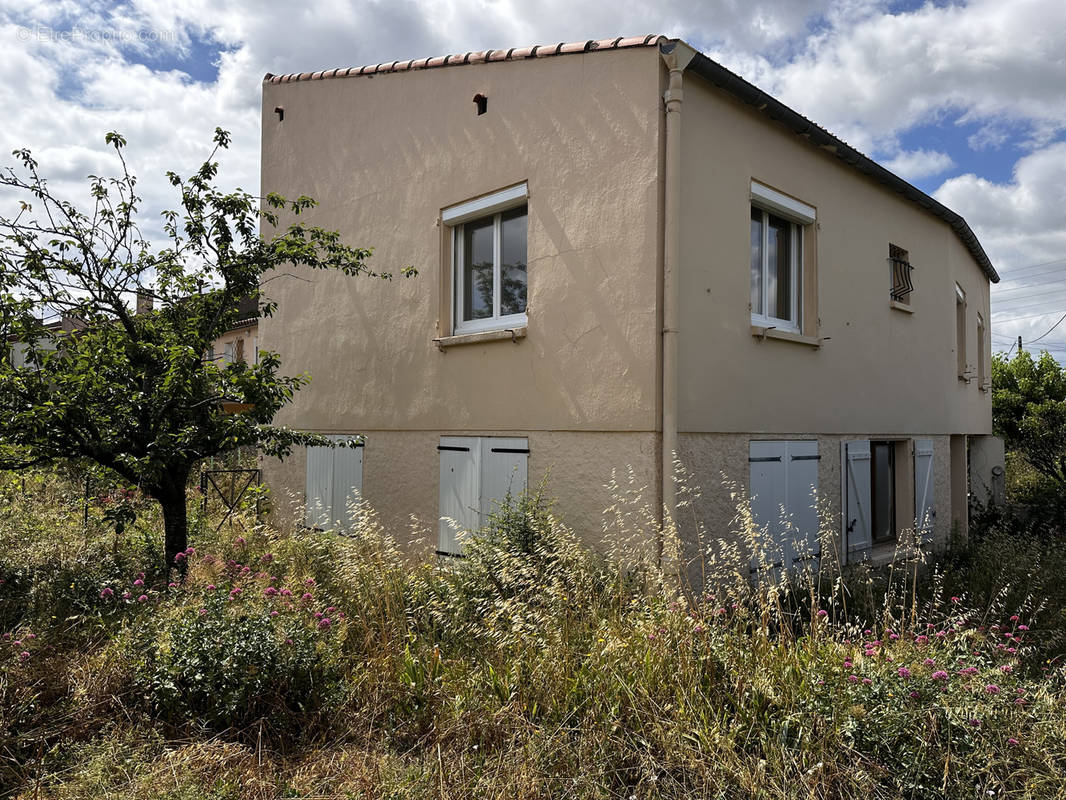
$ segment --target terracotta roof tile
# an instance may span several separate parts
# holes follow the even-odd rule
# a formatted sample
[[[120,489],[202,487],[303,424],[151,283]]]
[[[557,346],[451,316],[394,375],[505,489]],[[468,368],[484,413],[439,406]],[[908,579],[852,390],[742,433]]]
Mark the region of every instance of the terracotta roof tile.
[[[340,68],[310,73],[298,73],[283,75],[266,74],[263,82],[276,84],[300,81],[336,78],[469,64],[486,63],[605,50],[657,45],[667,37],[651,34],[646,36],[595,40],[532,46],[499,50],[475,51],[459,54],[377,64],[360,67]]]

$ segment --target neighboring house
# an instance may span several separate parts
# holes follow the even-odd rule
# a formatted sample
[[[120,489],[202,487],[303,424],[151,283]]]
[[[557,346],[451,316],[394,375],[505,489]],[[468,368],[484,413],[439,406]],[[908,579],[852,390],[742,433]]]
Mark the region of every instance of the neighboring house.
[[[673,517],[678,506],[670,468],[675,455],[703,490],[679,522],[687,537],[693,509],[714,537],[726,536],[736,509],[723,477],[749,489],[756,518],[778,536],[789,562],[810,551],[778,522],[784,508],[799,539],[814,537],[813,489],[825,500],[848,560],[886,557],[901,529],[921,525],[940,540],[967,525],[967,450],[983,450],[992,431],[989,379],[989,284],[999,277],[963,218],[679,40],[650,36],[476,53],[264,79],[262,190],[318,199],[313,222],[337,230],[353,245],[373,247],[376,270],[417,266],[419,278],[388,283],[319,272],[271,280],[267,293],[280,307],[262,326],[263,346],[279,353],[284,366],[314,378],[276,422],[338,436],[365,435],[365,446],[354,451],[313,448],[281,463],[264,461],[267,483],[308,500],[310,525],[347,524],[346,503],[360,494],[395,532],[418,522],[434,531],[431,549],[454,555],[463,549],[444,517],[475,528],[503,495],[544,481],[558,513],[591,541],[601,536],[612,471],[644,490],[647,503]]]
[[[241,362],[258,363],[258,328],[259,322],[258,301],[254,298],[243,298],[238,303],[239,318],[232,327],[214,341],[207,354],[209,358],[216,358],[226,363]]]
[[[66,315],[61,315],[47,320],[39,318],[41,336],[37,338],[37,348],[42,351],[52,352],[55,348],[56,338],[84,328],[84,323],[77,319]],[[25,340],[21,340],[15,336],[9,336],[7,344],[7,356],[13,367],[20,368],[27,367],[30,348]]]

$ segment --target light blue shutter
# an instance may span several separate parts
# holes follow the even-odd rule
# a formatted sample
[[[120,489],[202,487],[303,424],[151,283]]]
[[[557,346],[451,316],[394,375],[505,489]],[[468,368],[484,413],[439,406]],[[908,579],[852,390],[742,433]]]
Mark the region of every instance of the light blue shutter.
[[[335,447],[332,452],[333,461],[332,484],[331,520],[338,523],[337,529],[343,532],[350,532],[354,527],[354,505],[361,494],[363,448]],[[331,437],[334,441],[343,442],[353,438],[348,435],[336,435]]]
[[[914,489],[915,505],[915,531],[920,531],[924,540],[932,534],[935,520],[933,452],[933,439],[916,439],[914,443],[914,471],[915,485]]]
[[[480,524],[480,498],[479,494],[481,451],[479,439],[475,437],[441,437],[439,450],[440,458],[439,489],[439,528],[438,551],[445,554],[460,554],[462,550],[458,534],[463,531],[476,530]]]
[[[752,440],[749,445],[750,483],[749,495],[754,524],[758,530],[758,538],[751,554],[750,571],[754,573],[762,570],[783,567],[785,555],[782,548],[783,514],[786,508],[787,498],[785,463],[787,450],[785,441],[760,441]]]
[[[508,494],[515,498],[527,488],[528,456],[528,440],[524,438],[489,437],[481,439],[481,451],[480,520],[482,527],[488,523],[490,514],[494,513],[505,500]]]
[[[861,553],[872,545],[871,490],[871,449],[869,440],[847,441],[842,445],[844,452],[843,464],[845,489],[844,494],[844,537],[847,560],[851,562],[853,553],[859,558]]]
[[[811,564],[815,569],[820,555],[819,522],[816,500],[818,484],[818,442],[814,440],[788,441],[786,468],[787,492],[787,508],[791,525],[785,548],[786,566],[790,567]]]
[[[306,447],[306,481],[305,485],[306,505],[306,525],[312,528],[327,529],[331,527],[331,519],[333,488],[333,448],[323,447]]]

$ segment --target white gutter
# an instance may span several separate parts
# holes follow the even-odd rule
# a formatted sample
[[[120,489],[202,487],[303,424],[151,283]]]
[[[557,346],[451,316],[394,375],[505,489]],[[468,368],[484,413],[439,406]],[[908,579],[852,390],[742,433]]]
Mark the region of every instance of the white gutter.
[[[660,54],[669,72],[668,90],[664,93],[665,112],[664,238],[663,253],[663,320],[662,343],[662,445],[661,466],[662,522],[664,531],[675,526],[677,503],[674,482],[674,463],[677,453],[678,421],[678,383],[679,273],[679,220],[681,201],[681,123],[683,71],[695,55],[695,51],[683,42],[674,40],[660,44]],[[663,555],[663,542],[660,538],[658,545],[660,562]]]

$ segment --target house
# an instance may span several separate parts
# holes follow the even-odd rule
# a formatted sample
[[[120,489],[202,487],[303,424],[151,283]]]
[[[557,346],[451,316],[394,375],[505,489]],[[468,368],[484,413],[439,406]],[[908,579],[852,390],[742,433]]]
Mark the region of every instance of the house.
[[[207,354],[208,358],[219,358],[223,363],[244,362],[256,363],[258,359],[258,336],[259,314],[257,298],[244,297],[238,303],[238,318],[229,329],[214,341]]]
[[[652,507],[675,519],[678,501],[671,468],[675,456],[703,489],[694,509],[715,535],[725,535],[736,512],[723,476],[750,491],[757,522],[769,526],[790,561],[804,558],[817,525],[812,490],[834,516],[847,560],[887,558],[901,529],[919,527],[938,542],[967,528],[968,452],[983,452],[991,441],[989,285],[999,277],[964,219],[813,123],[677,39],[648,36],[483,52],[265,78],[263,86],[262,191],[317,198],[314,223],[339,230],[350,244],[374,247],[377,270],[418,267],[418,279],[388,283],[321,273],[280,277],[264,287],[279,309],[262,326],[262,347],[278,352],[285,368],[314,378],[277,422],[340,437],[365,435],[357,451],[316,448],[264,466],[266,482],[308,501],[307,525],[347,524],[346,505],[360,495],[398,532],[414,521],[435,532],[430,550],[459,555],[463,547],[446,518],[475,529],[505,493],[543,482],[564,520],[594,541],[601,535],[612,469],[642,487]]]

